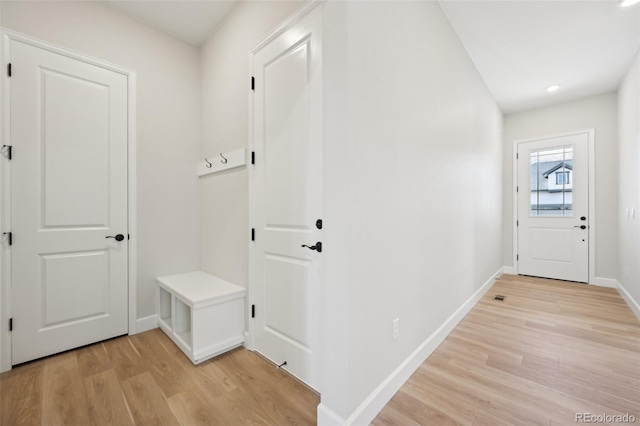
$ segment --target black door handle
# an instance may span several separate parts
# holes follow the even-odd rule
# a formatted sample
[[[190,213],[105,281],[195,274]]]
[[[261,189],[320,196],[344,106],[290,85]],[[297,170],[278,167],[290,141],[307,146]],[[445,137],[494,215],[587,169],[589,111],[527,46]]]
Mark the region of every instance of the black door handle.
[[[322,252],[322,242],[318,242],[314,245],[312,246],[304,245],[300,246],[302,247],[306,247],[310,249],[311,250],[315,250],[319,252]]]
[[[113,238],[117,241],[123,241],[125,237],[124,236],[123,234],[118,234],[114,236],[108,236],[104,238]]]
[[[582,229],[586,229],[586,225],[582,225],[578,226],[574,226],[574,227]]]

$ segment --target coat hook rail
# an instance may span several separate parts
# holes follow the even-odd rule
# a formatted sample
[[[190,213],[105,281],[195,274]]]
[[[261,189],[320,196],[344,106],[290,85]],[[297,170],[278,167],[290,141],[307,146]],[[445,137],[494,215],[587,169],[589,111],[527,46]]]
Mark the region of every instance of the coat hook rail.
[[[218,172],[224,171],[243,166],[247,164],[246,151],[244,148],[235,151],[223,153],[219,153],[219,157],[220,161],[211,160],[207,156],[203,161],[198,164],[197,169],[198,176],[201,176]]]

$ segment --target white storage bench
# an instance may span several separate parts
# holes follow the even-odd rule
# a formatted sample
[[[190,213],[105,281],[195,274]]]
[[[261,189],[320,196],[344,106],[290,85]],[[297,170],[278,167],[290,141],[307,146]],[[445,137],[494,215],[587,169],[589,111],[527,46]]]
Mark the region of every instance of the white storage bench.
[[[246,289],[201,271],[196,271],[177,275],[157,277],[159,287],[157,301],[159,326],[191,360],[194,365],[241,345],[244,341],[245,301]]]

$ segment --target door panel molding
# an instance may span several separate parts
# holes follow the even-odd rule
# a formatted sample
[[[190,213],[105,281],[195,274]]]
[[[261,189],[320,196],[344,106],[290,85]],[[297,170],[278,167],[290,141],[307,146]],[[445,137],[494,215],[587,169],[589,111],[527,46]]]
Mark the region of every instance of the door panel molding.
[[[127,170],[128,174],[127,189],[128,193],[127,198],[128,208],[127,217],[129,238],[128,263],[128,334],[135,334],[137,323],[137,219],[136,174],[136,72],[132,70],[26,35],[11,30],[1,29],[0,34],[2,41],[2,102],[0,115],[2,127],[0,138],[3,144],[10,145],[10,99],[10,79],[6,71],[6,65],[11,62],[11,42],[16,41],[123,75],[127,80]],[[11,251],[4,237],[1,243],[0,270],[0,372],[11,370],[11,357],[12,349],[11,336],[7,326],[9,320],[12,316],[11,297]],[[11,230],[11,164],[4,155],[0,159],[0,198],[2,205],[0,212],[0,225],[3,233]],[[14,74],[20,70],[14,69]]]
[[[596,281],[595,268],[596,236],[597,222],[595,204],[596,206],[595,185],[595,128],[574,131],[518,140],[514,140],[512,144],[512,204],[512,251],[513,273],[518,274],[518,228],[517,224],[518,216],[518,196],[525,192],[518,193],[517,189],[518,181],[518,161],[516,157],[519,145],[527,143],[580,135],[587,135],[588,139],[588,157],[587,161],[588,165],[588,191],[589,203],[588,208],[589,220],[588,259],[589,264],[588,269],[588,284],[593,285],[597,285]]]

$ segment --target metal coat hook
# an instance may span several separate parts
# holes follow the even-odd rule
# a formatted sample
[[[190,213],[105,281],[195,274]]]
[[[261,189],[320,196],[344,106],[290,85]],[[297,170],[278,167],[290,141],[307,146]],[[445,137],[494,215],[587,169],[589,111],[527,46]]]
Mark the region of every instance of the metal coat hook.
[[[205,176],[213,173],[224,172],[240,167],[244,167],[247,163],[247,151],[244,147],[235,151],[227,152],[214,151],[216,154],[210,154],[209,158],[204,158],[204,161],[200,160],[197,164],[198,176]],[[205,153],[204,152],[202,158],[203,158]]]

